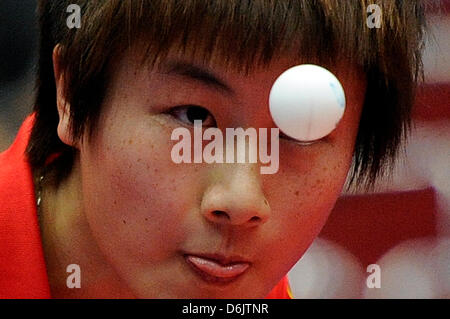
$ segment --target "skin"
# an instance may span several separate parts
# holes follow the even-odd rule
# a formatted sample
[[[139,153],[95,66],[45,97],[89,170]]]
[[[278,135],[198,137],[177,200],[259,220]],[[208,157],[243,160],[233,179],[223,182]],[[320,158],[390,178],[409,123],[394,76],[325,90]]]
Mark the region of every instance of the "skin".
[[[351,162],[365,91],[365,78],[347,63],[341,63],[331,70],[340,80],[346,93],[347,107],[343,118],[336,129],[327,137],[309,146],[302,146],[289,139],[280,139],[280,168],[275,175],[260,175],[259,164],[174,164],[169,156],[176,142],[169,139],[174,128],[189,125],[166,113],[178,105],[193,104],[203,106],[211,112],[219,128],[235,127],[274,128],[267,103],[270,90],[277,77],[287,69],[302,62],[289,56],[280,57],[266,67],[256,69],[247,76],[214,63],[203,65],[194,59],[188,61],[207,68],[233,90],[233,95],[189,77],[140,68],[136,53],[129,51],[121,58],[115,68],[94,137],[73,141],[69,125],[68,105],[63,97],[64,78],[58,66],[58,55],[55,49],[54,59],[59,116],[58,134],[63,142],[78,149],[75,165],[69,177],[58,188],[44,182],[41,227],[50,283],[53,297],[88,298],[116,297],[163,298],[264,298],[300,258],[321,230],[343,187]],[[183,252],[238,255],[250,262],[251,266],[238,280],[226,285],[208,284],[198,277],[187,264]],[[82,289],[68,289],[66,266],[77,263],[81,267]],[[176,60],[181,58],[171,54],[170,59]],[[214,214],[216,210],[224,213]]]

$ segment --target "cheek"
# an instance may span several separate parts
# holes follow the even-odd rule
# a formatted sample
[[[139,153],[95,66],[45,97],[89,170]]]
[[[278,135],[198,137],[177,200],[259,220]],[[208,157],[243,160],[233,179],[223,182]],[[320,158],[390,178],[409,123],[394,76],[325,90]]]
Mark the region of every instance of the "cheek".
[[[180,178],[173,174],[173,165],[170,156],[171,145],[167,141],[167,131],[156,123],[146,123],[135,125],[131,119],[127,125],[126,121],[119,126],[104,126],[114,128],[114,130],[104,129],[96,140],[96,144],[83,153],[81,158],[82,168],[84,210],[93,234],[104,248],[114,252],[114,256],[124,256],[134,258],[154,259],[163,258],[172,251],[171,247],[184,240],[185,235],[182,225],[187,213],[181,206],[186,206],[187,199],[182,197],[179,192],[187,178]]]
[[[272,254],[274,262],[269,268],[273,271],[277,270],[281,274],[286,272],[297,262],[320,232],[336,202],[341,192],[351,161],[352,147],[344,146],[344,142],[337,144],[325,144],[309,150],[308,154],[304,153],[286,161],[280,158],[280,169],[278,174],[266,178],[265,183],[268,198],[274,215],[276,227],[265,247],[266,254]],[[277,260],[284,260],[284,263],[276,263]]]

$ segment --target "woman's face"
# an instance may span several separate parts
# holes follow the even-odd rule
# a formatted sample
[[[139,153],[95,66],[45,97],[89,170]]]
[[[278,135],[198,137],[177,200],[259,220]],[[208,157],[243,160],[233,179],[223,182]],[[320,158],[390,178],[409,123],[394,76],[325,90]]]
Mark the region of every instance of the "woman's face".
[[[182,126],[194,131],[191,120],[196,116],[203,118],[205,126],[216,126],[224,132],[226,128],[275,128],[269,112],[268,99],[271,87],[279,75],[296,64],[293,59],[281,58],[266,67],[255,70],[248,75],[226,70],[217,65],[203,65],[195,61],[178,60],[176,56],[170,57],[158,69],[150,70],[139,66],[139,60],[130,52],[117,65],[104,103],[95,137],[79,143],[84,214],[94,239],[104,256],[135,296],[149,298],[264,298],[302,255],[322,228],[341,191],[351,162],[365,90],[365,81],[344,72],[345,65],[333,70],[343,85],[347,99],[347,109],[338,127],[327,137],[312,145],[304,146],[280,137],[279,152],[279,171],[274,175],[261,175],[258,163],[239,164],[175,163],[171,157],[172,147],[179,142],[170,140],[173,130]]]

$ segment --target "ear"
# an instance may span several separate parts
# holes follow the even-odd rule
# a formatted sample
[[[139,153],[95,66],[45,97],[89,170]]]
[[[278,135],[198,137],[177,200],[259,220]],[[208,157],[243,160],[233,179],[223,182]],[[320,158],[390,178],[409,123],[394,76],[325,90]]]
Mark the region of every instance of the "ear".
[[[53,65],[56,88],[57,109],[59,117],[59,123],[57,128],[57,132],[58,136],[62,142],[68,145],[73,147],[78,148],[78,145],[73,136],[71,128],[70,105],[66,100],[65,87],[65,78],[64,73],[61,69],[60,60],[60,54],[61,48],[59,44],[54,47],[52,58],[53,58]]]

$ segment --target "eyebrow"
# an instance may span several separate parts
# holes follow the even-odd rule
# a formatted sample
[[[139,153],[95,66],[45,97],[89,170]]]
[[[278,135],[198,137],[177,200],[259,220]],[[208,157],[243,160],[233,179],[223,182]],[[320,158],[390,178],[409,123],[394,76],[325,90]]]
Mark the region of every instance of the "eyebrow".
[[[176,75],[180,76],[197,81],[207,86],[216,90],[224,92],[229,95],[233,95],[235,94],[234,90],[216,75],[211,71],[205,68],[188,62],[180,61],[170,61],[163,64],[160,70],[165,74]]]

